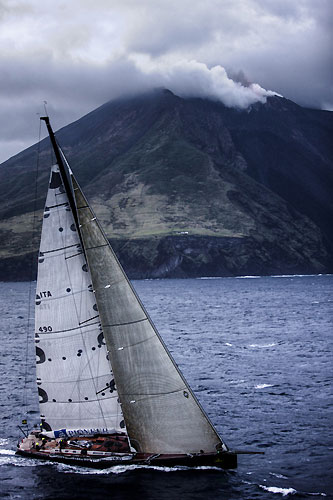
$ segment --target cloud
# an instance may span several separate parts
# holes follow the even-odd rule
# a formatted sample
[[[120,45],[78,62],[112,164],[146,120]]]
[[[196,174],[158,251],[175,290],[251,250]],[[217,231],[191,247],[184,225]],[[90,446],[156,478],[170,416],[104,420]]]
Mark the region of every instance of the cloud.
[[[204,97],[220,101],[228,107],[246,108],[255,102],[265,102],[267,96],[276,94],[274,92],[263,89],[260,85],[247,83],[244,85],[238,80],[229,78],[225,69],[220,65],[214,66],[208,69],[207,65],[194,60],[190,61],[185,60],[177,62],[173,64],[168,61],[161,63],[157,66],[150,60],[146,58],[140,58],[136,60],[138,66],[147,77],[147,81],[152,81],[161,86],[168,88],[180,96],[191,96]]]
[[[47,99],[55,128],[62,127],[110,99],[163,86],[182,96],[201,96],[220,100],[228,106],[246,107],[257,100],[263,102],[272,90],[304,106],[329,109],[333,108],[331,51],[332,41],[332,16],[333,2],[326,0],[210,0],[201,3],[190,0],[87,0],[55,1],[47,0],[0,0],[0,65],[1,71],[0,94],[0,133],[3,143],[0,161],[19,151],[18,147],[36,142],[36,113],[42,110],[42,102]]]

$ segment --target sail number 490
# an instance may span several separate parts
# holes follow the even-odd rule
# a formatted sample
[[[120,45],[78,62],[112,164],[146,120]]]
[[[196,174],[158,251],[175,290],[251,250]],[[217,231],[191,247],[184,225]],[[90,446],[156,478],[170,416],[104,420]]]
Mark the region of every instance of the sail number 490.
[[[42,328],[42,325],[39,329],[40,332],[52,332],[52,327],[50,326],[43,326]]]

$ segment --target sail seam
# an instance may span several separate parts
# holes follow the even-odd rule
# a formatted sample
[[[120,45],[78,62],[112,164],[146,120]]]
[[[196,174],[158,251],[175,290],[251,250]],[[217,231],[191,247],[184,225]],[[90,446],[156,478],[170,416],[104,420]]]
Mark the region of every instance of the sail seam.
[[[59,380],[54,381],[50,381],[46,380],[42,379],[44,380],[38,380],[42,385],[49,384],[67,384],[71,383],[76,382],[76,379],[66,380],[59,381]],[[110,373],[105,373],[103,374],[94,376],[93,378],[96,380],[102,378],[110,378]],[[80,380],[81,382],[85,382],[90,381],[92,378],[91,376],[90,378],[81,378]],[[109,386],[104,389],[108,391]],[[111,397],[117,397],[117,395],[115,395]],[[101,392],[104,390],[103,388]]]
[[[91,247],[87,247],[85,248],[86,252],[88,250],[95,249],[103,247],[108,246],[107,242],[106,244],[95,246]]]
[[[106,415],[106,418],[111,418],[109,417],[117,418],[117,415],[115,414],[109,414],[111,415]],[[71,420],[75,421],[78,419],[76,418],[66,417],[66,421],[71,421]],[[56,421],[58,420],[63,421],[62,417],[52,417],[52,419]],[[89,421],[90,420],[95,420],[95,418],[93,417],[85,417],[85,420]],[[60,402],[62,403],[66,403],[70,405],[73,405],[74,402]],[[105,428],[110,428],[110,427],[106,425]],[[81,401],[77,401],[76,403],[81,403]]]
[[[147,319],[149,318],[144,318],[142,319],[129,322],[114,324],[101,325],[103,326],[103,328],[109,327],[113,327],[124,326],[138,323],[149,320]]]

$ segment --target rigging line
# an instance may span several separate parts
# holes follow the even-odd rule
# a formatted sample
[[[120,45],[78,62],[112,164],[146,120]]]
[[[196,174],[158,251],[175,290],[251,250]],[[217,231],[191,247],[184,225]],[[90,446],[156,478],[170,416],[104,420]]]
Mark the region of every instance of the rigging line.
[[[99,318],[99,315],[97,315],[93,317],[88,319],[81,322],[79,322],[79,326],[81,326],[81,325],[90,321],[94,319]]]
[[[69,259],[83,254],[83,252],[79,252],[79,253],[74,254],[64,258],[66,259],[64,260],[68,260]]]
[[[31,325],[31,311],[33,287],[33,279],[35,270],[34,266],[35,260],[36,262],[34,248],[35,248],[36,226],[36,221],[38,185],[40,158],[41,130],[41,123],[39,119],[39,137],[37,147],[37,152],[35,174],[34,197],[33,213],[32,222],[32,235],[31,242],[32,250],[30,262],[30,272],[28,300],[28,317],[27,321],[26,342],[26,350],[24,384],[22,407],[22,410],[25,414],[27,411],[27,388],[28,370],[29,348],[29,336]]]

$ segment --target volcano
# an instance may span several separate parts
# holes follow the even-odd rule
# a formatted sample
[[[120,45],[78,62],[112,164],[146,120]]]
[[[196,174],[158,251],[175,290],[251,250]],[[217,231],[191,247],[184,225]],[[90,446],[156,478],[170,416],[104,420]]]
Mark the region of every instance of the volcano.
[[[56,136],[91,204],[101,222],[126,271],[131,278],[143,278],[326,273],[333,271],[333,206],[332,202],[333,182],[332,157],[333,116],[331,112],[304,108],[280,96],[268,97],[266,103],[257,103],[244,110],[225,107],[222,103],[200,98],[180,98],[164,88],[150,93],[109,102],[57,132]],[[28,280],[34,278],[33,257],[37,251],[42,212],[48,180],[48,168],[51,151],[49,142],[46,138],[39,145],[38,177],[36,182],[36,164],[37,144],[18,154],[0,165],[0,280]]]

